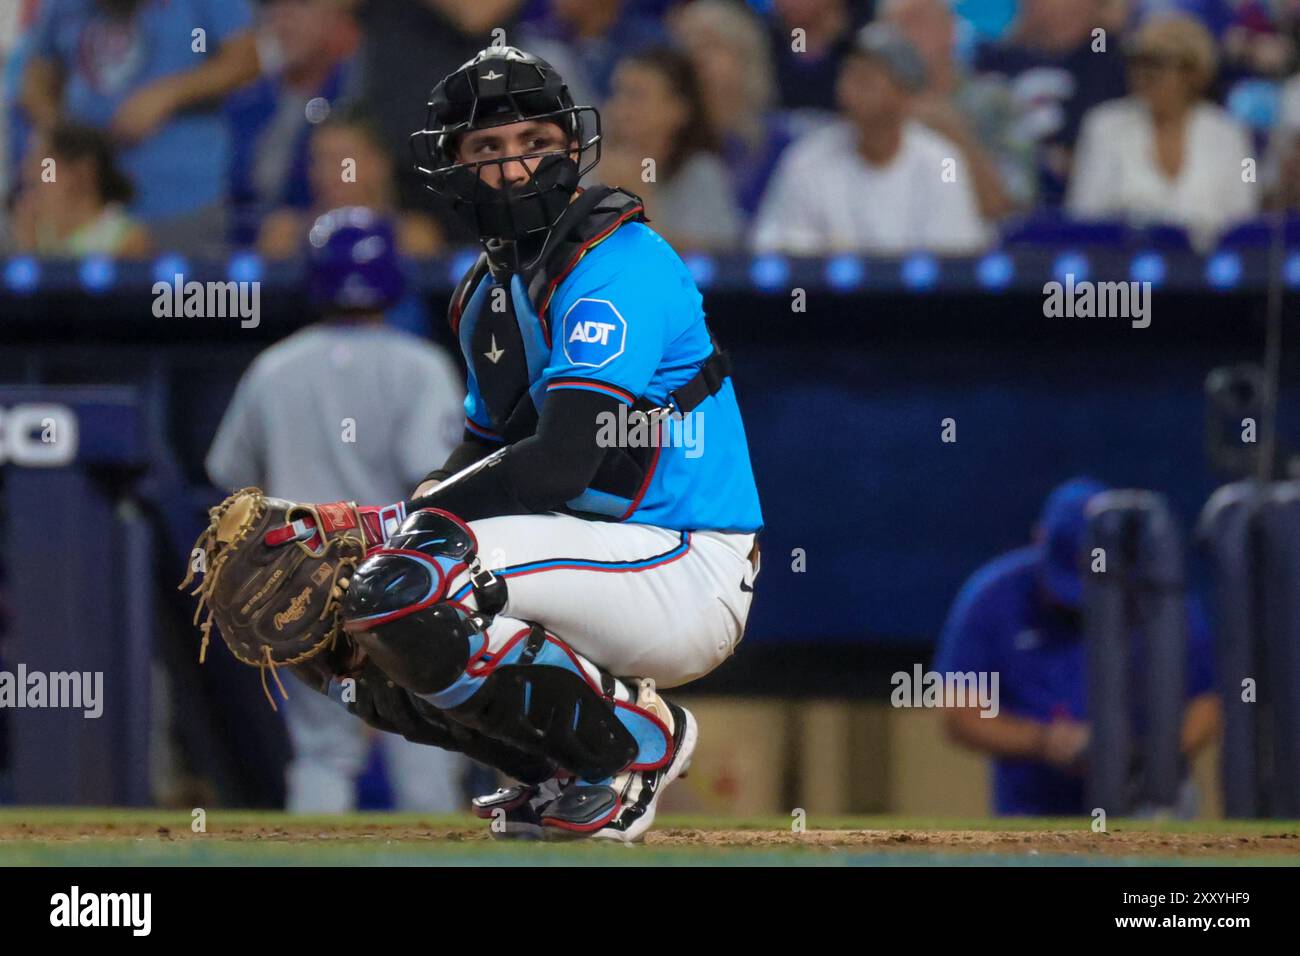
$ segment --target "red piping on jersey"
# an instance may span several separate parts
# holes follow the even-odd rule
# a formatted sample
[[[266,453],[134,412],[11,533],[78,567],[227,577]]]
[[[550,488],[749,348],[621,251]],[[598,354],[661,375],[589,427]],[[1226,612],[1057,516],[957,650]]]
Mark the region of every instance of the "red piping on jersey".
[[[644,479],[634,499],[626,512],[620,517],[619,521],[627,521],[639,507],[647,491],[658,465],[662,448],[661,446],[656,446]]]
[[[501,442],[505,440],[497,433],[478,424],[471,419],[466,418],[466,429],[478,436],[492,441]]]
[[[598,391],[608,394],[630,405],[635,402],[635,397],[630,392],[607,383],[586,379],[556,379],[547,384],[547,391],[570,388]]]
[[[453,335],[459,336],[459,327],[463,312],[464,307],[472,291],[467,288],[466,291],[452,300],[449,318],[449,323]],[[477,269],[478,264],[477,260],[470,269]]]

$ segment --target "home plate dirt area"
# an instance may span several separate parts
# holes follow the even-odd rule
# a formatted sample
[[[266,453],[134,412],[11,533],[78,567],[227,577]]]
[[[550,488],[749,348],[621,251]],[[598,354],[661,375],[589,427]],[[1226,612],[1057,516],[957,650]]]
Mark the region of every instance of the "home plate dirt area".
[[[742,821],[665,816],[640,846],[629,847],[585,841],[533,842],[492,840],[486,823],[467,816],[372,814],[314,818],[218,809],[183,811],[3,808],[0,812],[0,865],[215,865],[230,864],[413,865],[610,863],[831,865],[840,864],[919,865],[976,863],[1001,865],[1162,863],[1300,865],[1300,822],[1253,822],[1112,820],[1105,832],[1094,832],[1089,819],[936,821],[879,817],[808,819],[800,833],[788,819]]]

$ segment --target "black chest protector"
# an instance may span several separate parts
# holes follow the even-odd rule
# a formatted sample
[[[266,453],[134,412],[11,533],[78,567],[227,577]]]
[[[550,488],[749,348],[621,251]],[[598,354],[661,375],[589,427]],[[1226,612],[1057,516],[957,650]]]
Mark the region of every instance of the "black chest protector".
[[[536,261],[523,272],[516,273],[514,264],[495,261],[506,257],[483,253],[454,289],[449,309],[449,321],[462,346],[494,432],[509,445],[534,434],[540,413],[530,389],[549,360],[551,345],[550,302],[557,288],[589,251],[625,223],[646,221],[642,200],[626,191],[597,185],[583,191],[561,216]],[[659,448],[609,448],[589,488],[604,495],[610,511],[601,517],[625,518],[632,512],[617,508],[619,499],[632,505],[649,479]],[[716,347],[693,379],[671,395],[676,411],[688,412],[719,389],[730,372],[727,356]],[[518,314],[510,288],[517,273],[536,317]],[[639,396],[631,411],[649,413],[657,407]]]

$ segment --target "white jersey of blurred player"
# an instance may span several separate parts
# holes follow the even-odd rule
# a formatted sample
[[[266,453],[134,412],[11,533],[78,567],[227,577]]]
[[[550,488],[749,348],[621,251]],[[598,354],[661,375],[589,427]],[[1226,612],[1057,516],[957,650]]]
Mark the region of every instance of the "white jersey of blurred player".
[[[225,415],[206,461],[211,481],[228,490],[256,484],[272,495],[303,501],[387,501],[402,499],[427,471],[428,462],[445,459],[461,430],[463,395],[458,368],[444,352],[419,338],[375,324],[325,324],[307,327],[261,353],[246,372]],[[372,737],[379,737],[398,809],[438,812],[464,808],[459,783],[469,764],[460,754],[407,741],[396,734],[376,734],[328,697],[291,685],[284,708],[294,756],[287,773],[287,808],[294,813],[344,812],[356,808],[356,779],[364,769]]]

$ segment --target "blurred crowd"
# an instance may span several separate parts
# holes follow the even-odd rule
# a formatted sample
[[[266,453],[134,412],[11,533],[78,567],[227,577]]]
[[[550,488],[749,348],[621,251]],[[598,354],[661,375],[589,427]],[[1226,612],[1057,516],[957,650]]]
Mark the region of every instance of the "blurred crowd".
[[[1271,210],[1300,210],[1300,2],[1293,0],[632,0],[9,0],[1,5],[0,240],[4,249],[43,255],[222,254],[249,247],[271,257],[296,257],[315,216],[342,205],[363,205],[392,216],[404,254],[424,257],[473,239],[411,171],[408,137],[425,124],[428,93],[438,80],[492,41],[521,46],[549,60],[566,77],[578,102],[601,108],[604,157],[595,176],[643,196],[653,225],[683,251],[772,250],[798,254],[934,252],[960,254],[1076,223],[1104,223],[1198,249],[1213,247]]]

